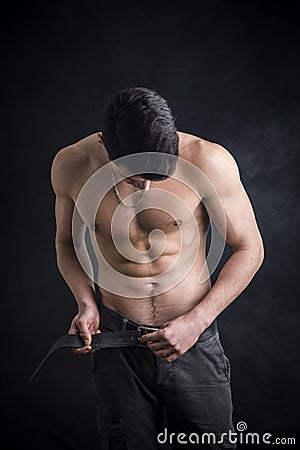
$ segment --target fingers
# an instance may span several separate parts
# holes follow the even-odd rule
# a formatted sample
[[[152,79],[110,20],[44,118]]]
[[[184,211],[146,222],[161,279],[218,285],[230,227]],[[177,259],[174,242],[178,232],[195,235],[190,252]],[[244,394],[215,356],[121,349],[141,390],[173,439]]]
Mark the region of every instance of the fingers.
[[[164,350],[169,347],[169,344],[166,342],[159,341],[155,341],[153,342],[147,342],[147,346],[153,351]]]
[[[73,349],[73,353],[77,355],[83,355],[89,353],[92,349],[92,347],[90,346],[85,346],[77,349]]]
[[[90,353],[94,353],[96,351],[100,349],[96,348],[91,350],[90,349]],[[96,333],[94,334],[100,334],[101,333],[100,330],[96,330]]]
[[[90,345],[91,341],[91,337],[90,333],[88,334],[80,333],[76,332],[79,334],[80,334],[83,339],[85,345],[82,347],[77,349],[73,349],[73,353],[76,354],[80,355],[85,354],[91,351],[92,349],[92,347]]]
[[[98,310],[91,308],[81,308],[73,319],[68,333],[71,334],[79,334],[82,338],[83,342],[81,348],[73,349],[73,353],[78,354],[84,354],[88,353],[92,351],[92,335],[100,333],[100,330],[98,329],[100,322],[100,318]]]
[[[78,328],[77,330],[76,326],[71,325],[70,330],[69,328],[68,334],[78,334]]]
[[[76,334],[80,334],[82,337],[85,343],[88,343],[88,345],[84,345],[83,347],[75,349],[73,349],[73,353],[77,355],[82,355],[86,354],[90,352],[92,353],[98,349],[92,349],[91,345],[92,337],[90,333],[90,338],[88,341],[87,336],[87,335],[82,334],[84,333],[78,333],[78,330]],[[95,334],[99,334],[100,332],[99,328],[98,330],[96,330]]]
[[[153,342],[147,342],[147,345],[149,349],[153,351],[154,354],[158,357],[159,357],[168,362],[172,362],[173,361],[179,356],[180,356],[175,347],[170,345],[168,342],[160,341],[155,341]]]
[[[161,336],[161,329],[159,329],[159,330],[142,335],[139,339],[139,342],[144,343],[150,342],[151,341],[160,340]]]
[[[78,321],[77,325],[79,329],[79,333],[81,336],[84,342],[85,346],[90,346],[92,338],[91,337],[91,333],[85,321]]]
[[[177,353],[168,353],[168,354],[162,357],[166,362],[170,363],[174,361],[178,358],[179,355],[175,354]]]
[[[173,347],[168,346],[166,347],[165,347],[155,351],[153,351],[156,356],[162,359],[167,362],[172,362],[177,359],[180,355],[179,353],[175,351]]]
[[[147,344],[148,348],[153,351],[156,356],[161,358],[167,362],[171,362],[178,358],[181,354],[180,347],[174,338],[170,333],[167,327],[163,327],[157,331],[143,335],[139,340],[142,344],[143,343]]]
[[[168,357],[172,354],[175,354],[174,349],[171,347],[167,347],[156,351],[154,351],[155,355],[159,357],[164,358],[164,359]]]

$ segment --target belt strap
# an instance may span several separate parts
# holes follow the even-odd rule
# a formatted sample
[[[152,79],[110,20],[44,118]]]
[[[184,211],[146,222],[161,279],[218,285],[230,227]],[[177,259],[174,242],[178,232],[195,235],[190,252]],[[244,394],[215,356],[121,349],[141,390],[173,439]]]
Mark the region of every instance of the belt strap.
[[[131,330],[129,331],[125,331],[105,332],[98,334],[92,335],[92,340],[91,345],[92,349],[106,348],[121,347],[127,347],[131,346],[142,345],[138,339],[142,336],[143,332],[140,330]],[[29,382],[30,384],[37,375],[52,354],[58,350],[64,348],[80,348],[84,346],[84,342],[82,337],[78,334],[69,334],[60,337],[51,347],[34,372],[31,377]]]

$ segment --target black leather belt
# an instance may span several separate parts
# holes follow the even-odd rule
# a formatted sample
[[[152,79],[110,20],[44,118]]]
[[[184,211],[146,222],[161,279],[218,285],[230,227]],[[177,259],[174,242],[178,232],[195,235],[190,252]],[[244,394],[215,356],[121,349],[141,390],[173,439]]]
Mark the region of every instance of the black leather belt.
[[[92,340],[91,345],[92,349],[138,346],[148,347],[146,345],[139,342],[139,338],[146,333],[157,330],[159,326],[144,325],[144,324],[137,322],[121,313],[106,307],[102,303],[99,305],[101,321],[100,330],[103,331],[99,334],[92,335]],[[39,372],[53,353],[60,349],[67,348],[80,348],[84,346],[84,341],[80,334],[69,334],[60,337],[57,341],[55,341],[30,378],[29,383],[33,381]]]
[[[139,343],[138,338],[142,336],[144,330],[133,330],[131,331],[127,331],[105,332],[98,334],[92,335],[92,340],[91,345],[92,349],[135,346],[144,344]],[[84,346],[84,342],[82,337],[78,334],[69,334],[60,337],[51,347],[48,352],[42,360],[32,375],[29,382],[31,383],[37,375],[52,354],[58,350],[64,348],[80,348]]]
[[[91,345],[92,349],[110,348],[119,347],[141,346],[147,348],[147,345],[140,343],[139,339],[143,334],[157,330],[160,326],[149,325],[137,322],[118,311],[113,310],[105,306],[100,302],[99,306],[101,322],[100,329],[102,333],[93,335]],[[60,349],[67,348],[80,348],[84,346],[84,341],[80,334],[69,334],[60,337],[51,347],[30,378],[29,383],[33,381],[51,355]],[[200,339],[206,339],[217,332],[217,322],[216,320],[201,334]]]

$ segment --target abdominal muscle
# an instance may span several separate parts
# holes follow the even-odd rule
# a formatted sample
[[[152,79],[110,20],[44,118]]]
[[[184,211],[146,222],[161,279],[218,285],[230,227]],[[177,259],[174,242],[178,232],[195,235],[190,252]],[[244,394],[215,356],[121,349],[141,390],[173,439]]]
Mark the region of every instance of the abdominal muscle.
[[[138,264],[138,270],[134,270],[134,264],[130,263],[121,263],[114,264],[111,260],[110,263],[117,272],[127,275],[129,291],[134,292],[137,278],[143,283],[143,291],[147,295],[140,297],[116,295],[101,287],[101,280],[106,276],[110,276],[103,267],[99,264],[98,283],[100,290],[102,303],[108,307],[124,314],[136,321],[150,325],[160,325],[177,317],[185,314],[201,301],[201,300],[211,288],[211,284],[206,263],[205,251],[202,245],[192,267],[184,278],[184,272],[175,268],[170,268],[169,274],[164,277],[157,279],[149,274],[157,274],[157,269],[159,266],[159,274],[172,265],[177,255],[162,256],[154,262],[144,265],[142,270],[140,270],[142,264]],[[205,277],[206,281],[200,284],[199,281],[200,274],[203,269],[205,270]]]

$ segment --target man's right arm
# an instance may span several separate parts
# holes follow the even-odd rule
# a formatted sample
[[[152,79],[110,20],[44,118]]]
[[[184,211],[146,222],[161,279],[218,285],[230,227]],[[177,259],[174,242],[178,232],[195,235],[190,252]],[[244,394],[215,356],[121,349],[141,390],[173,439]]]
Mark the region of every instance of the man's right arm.
[[[52,186],[56,196],[55,201],[56,234],[55,241],[56,253],[58,269],[69,287],[75,298],[78,306],[78,313],[73,319],[68,333],[80,333],[84,339],[86,346],[73,352],[77,353],[86,353],[90,350],[91,334],[99,333],[99,312],[96,303],[93,281],[89,277],[79,263],[74,247],[72,236],[72,218],[75,205],[71,196],[72,176],[76,175],[78,163],[74,157],[74,150],[71,148],[65,148],[58,152],[53,161],[51,169],[51,178]],[[84,254],[85,260],[91,264],[86,247],[84,238],[85,232],[85,225],[82,221],[81,228],[81,242],[75,244],[80,246],[77,250]]]

